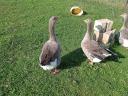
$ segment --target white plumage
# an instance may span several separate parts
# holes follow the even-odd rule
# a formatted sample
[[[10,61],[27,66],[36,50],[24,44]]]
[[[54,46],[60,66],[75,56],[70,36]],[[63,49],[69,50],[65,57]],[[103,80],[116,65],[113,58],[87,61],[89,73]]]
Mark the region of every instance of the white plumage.
[[[128,40],[127,39],[123,39],[123,45],[124,47],[128,47]]]
[[[93,58],[93,60],[91,60],[95,63],[98,63],[102,61],[103,60],[101,60],[97,58]]]
[[[43,68],[45,70],[51,70],[57,67],[58,66],[57,59],[53,60],[55,61],[49,62],[51,63],[43,66],[40,64],[39,64],[41,68]]]

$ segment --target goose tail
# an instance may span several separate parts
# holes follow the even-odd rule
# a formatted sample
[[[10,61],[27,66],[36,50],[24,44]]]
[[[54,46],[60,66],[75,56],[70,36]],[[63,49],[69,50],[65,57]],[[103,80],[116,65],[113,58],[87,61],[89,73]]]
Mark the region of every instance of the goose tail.
[[[112,58],[114,59],[118,59],[118,55],[109,49],[107,48],[105,48],[106,51],[110,53]]]

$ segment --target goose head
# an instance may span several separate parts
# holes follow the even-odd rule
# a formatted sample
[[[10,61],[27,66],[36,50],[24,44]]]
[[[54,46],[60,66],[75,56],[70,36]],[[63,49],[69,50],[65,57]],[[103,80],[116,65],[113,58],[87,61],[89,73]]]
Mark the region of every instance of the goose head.
[[[126,13],[122,13],[124,14],[119,15],[124,18],[128,17],[128,14]]]
[[[91,31],[92,32],[93,31],[93,27],[94,25],[92,20],[91,19],[87,19],[83,21],[87,24],[87,31]]]
[[[52,16],[49,21],[50,24],[55,24],[57,22],[58,18],[57,16]]]
[[[89,22],[89,24],[93,22],[92,21],[91,19],[87,19],[83,21],[88,24]]]
[[[123,14],[119,16],[123,17],[124,22],[123,27],[127,27],[128,29],[128,14],[126,13]]]

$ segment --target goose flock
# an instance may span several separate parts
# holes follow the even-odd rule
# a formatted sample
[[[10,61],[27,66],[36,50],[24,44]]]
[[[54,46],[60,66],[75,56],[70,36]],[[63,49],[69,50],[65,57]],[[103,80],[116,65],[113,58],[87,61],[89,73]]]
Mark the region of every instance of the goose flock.
[[[52,74],[56,74],[59,73],[59,69],[57,67],[60,65],[61,61],[61,50],[60,45],[57,39],[55,32],[55,26],[58,19],[58,17],[56,16],[52,16],[49,21],[49,39],[48,41],[44,43],[39,59],[40,63],[39,65],[45,70],[50,70]],[[108,57],[112,57],[116,55],[116,54],[111,51],[111,50],[107,48],[102,46],[94,39],[92,34],[94,33],[94,24],[92,20],[91,19],[87,19],[83,21],[87,24],[87,30],[83,39],[81,42],[81,47],[83,51],[83,52],[87,58],[88,59],[88,63],[91,64],[98,63],[104,60]],[[123,47],[128,48],[128,14],[126,13],[125,13],[120,16],[124,19],[123,24],[119,32],[120,33],[119,38],[119,42]]]

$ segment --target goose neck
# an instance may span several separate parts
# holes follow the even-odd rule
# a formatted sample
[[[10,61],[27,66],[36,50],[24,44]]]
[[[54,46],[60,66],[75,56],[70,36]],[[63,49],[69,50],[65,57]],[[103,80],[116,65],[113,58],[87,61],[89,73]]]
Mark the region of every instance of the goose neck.
[[[50,40],[52,40],[56,41],[55,28],[55,22],[50,21],[49,24],[49,30],[50,36]]]

